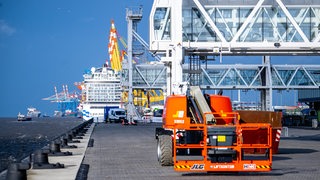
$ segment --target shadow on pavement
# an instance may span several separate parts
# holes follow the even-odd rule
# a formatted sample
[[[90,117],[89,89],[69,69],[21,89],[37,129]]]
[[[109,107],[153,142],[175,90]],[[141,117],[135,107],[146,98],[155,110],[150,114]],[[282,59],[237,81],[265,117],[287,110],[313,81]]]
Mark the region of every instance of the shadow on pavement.
[[[278,154],[307,154],[317,152],[319,151],[313,149],[299,148],[279,148],[277,155]]]

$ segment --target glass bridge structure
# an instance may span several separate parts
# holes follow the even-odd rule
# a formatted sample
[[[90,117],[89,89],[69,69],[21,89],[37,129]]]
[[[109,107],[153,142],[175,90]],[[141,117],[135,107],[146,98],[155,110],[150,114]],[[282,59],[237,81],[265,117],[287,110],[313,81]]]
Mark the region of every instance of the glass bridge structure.
[[[203,90],[226,89],[259,90],[263,110],[272,110],[272,90],[320,89],[320,63],[313,65],[298,65],[292,64],[280,65],[271,64],[270,56],[315,56],[320,58],[320,1],[316,0],[177,0],[173,1],[167,0],[154,0],[149,19],[150,26],[149,43],[144,45],[158,60],[153,63],[145,64],[132,64],[132,80],[126,79],[133,89],[162,89],[167,95],[172,93],[172,84],[187,81],[192,85],[199,85]],[[213,59],[218,59],[224,56],[262,56],[262,64],[232,64],[226,65],[215,63],[211,63]],[[134,29],[128,29],[128,36],[132,36],[133,40],[140,38]]]
[[[214,54],[222,53],[228,55],[240,55],[255,54],[262,55],[283,54],[285,55],[290,54],[295,55],[300,54],[319,54],[320,49],[319,45],[320,19],[320,1],[314,0],[180,0],[172,2],[165,0],[155,0],[151,13],[150,22],[150,44],[151,50],[166,51],[170,45],[175,46],[175,41],[181,45],[186,52],[191,53]]]
[[[277,90],[307,89],[318,89],[320,86],[320,65],[270,65],[272,66],[265,65],[239,64],[235,66],[231,65],[207,65],[207,67],[201,67],[199,72],[200,80],[199,85],[203,90],[214,89],[241,89],[245,90],[254,89],[262,89],[266,88],[264,80],[265,72],[269,70],[271,71],[271,83],[272,89]],[[164,64],[158,63],[153,64],[138,64],[134,65],[133,74],[133,87],[136,89],[165,89],[167,84],[167,73],[166,75],[167,68]],[[188,65],[183,65],[183,80],[187,81],[190,77]]]

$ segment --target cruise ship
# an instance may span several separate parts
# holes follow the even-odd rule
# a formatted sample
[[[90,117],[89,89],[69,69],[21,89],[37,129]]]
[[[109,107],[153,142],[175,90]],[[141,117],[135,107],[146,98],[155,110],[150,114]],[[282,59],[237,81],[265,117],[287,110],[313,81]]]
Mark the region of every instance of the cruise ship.
[[[104,111],[106,107],[121,107],[121,96],[122,92],[121,87],[121,78],[120,73],[104,65],[103,67],[98,68],[92,67],[90,71],[85,72],[83,76],[84,80],[82,84],[82,99],[79,108],[81,110],[82,114],[84,120],[88,120],[92,119],[96,122],[104,122]]]

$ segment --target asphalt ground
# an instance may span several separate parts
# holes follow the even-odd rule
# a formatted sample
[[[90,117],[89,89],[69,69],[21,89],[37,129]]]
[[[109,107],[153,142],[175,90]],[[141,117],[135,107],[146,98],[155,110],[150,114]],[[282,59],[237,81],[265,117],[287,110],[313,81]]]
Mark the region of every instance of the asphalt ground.
[[[82,164],[89,164],[88,179],[100,180],[109,179],[150,179],[154,180],[161,179],[168,179],[172,180],[179,179],[189,180],[194,179],[209,179],[222,180],[226,179],[230,180],[234,179],[241,180],[259,179],[260,180],[268,179],[277,180],[291,180],[312,179],[316,180],[320,179],[320,130],[309,128],[289,128],[289,137],[281,137],[279,149],[279,153],[273,156],[273,169],[271,172],[259,173],[187,173],[175,172],[172,167],[163,167],[158,164],[156,153],[156,140],[154,136],[155,128],[160,126],[160,124],[151,123],[151,124],[140,124],[136,126],[124,126],[120,124],[109,124],[99,123],[96,126],[91,137],[94,141],[93,147],[88,147]]]

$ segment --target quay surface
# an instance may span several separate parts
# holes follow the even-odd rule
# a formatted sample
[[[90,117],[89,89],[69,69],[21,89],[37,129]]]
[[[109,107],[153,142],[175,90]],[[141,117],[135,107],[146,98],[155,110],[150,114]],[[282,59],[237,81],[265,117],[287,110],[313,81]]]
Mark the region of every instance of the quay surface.
[[[91,138],[94,139],[94,146],[87,148],[83,164],[89,164],[89,168],[88,179],[102,180],[107,179],[151,179],[149,180],[164,179],[172,180],[179,179],[187,180],[196,179],[213,179],[220,180],[229,179],[245,180],[258,178],[262,180],[267,179],[291,180],[310,179],[320,179],[320,129],[302,128],[289,128],[289,137],[281,137],[279,149],[279,153],[273,156],[273,171],[265,173],[187,173],[174,172],[173,167],[163,167],[158,164],[156,154],[156,141],[154,136],[155,128],[160,126],[160,124],[140,124],[137,126],[123,126],[119,124],[107,124],[101,123],[96,125]]]
[[[83,135],[85,136],[81,136],[81,139],[73,139],[79,141],[79,143],[68,143],[68,145],[73,145],[78,147],[76,148],[63,148],[62,147],[61,152],[70,152],[73,154],[69,156],[49,156],[48,159],[50,164],[54,164],[59,163],[64,165],[64,168],[48,169],[33,169],[27,170],[27,179],[30,180],[55,180],[72,179],[76,179],[78,171],[79,170],[86,151],[90,138],[91,135],[94,128],[94,124],[92,124],[88,129],[88,131]]]

